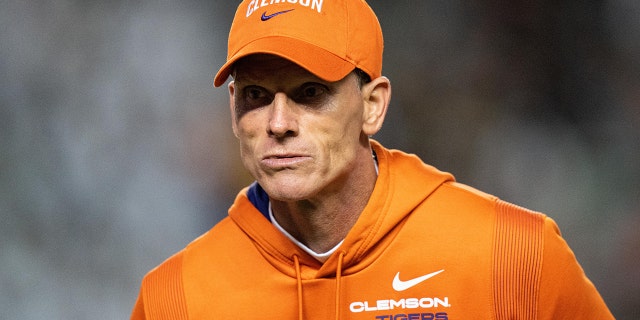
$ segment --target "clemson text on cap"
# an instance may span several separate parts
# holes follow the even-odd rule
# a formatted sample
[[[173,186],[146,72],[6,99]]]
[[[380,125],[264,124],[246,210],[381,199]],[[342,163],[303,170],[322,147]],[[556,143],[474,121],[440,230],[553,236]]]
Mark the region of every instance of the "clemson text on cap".
[[[258,9],[264,7],[268,6],[272,4],[284,3],[297,4],[301,5],[305,7],[311,7],[311,9],[317,10],[318,13],[321,13],[322,9],[323,0],[253,0],[248,3],[246,18],[248,17],[254,12]]]

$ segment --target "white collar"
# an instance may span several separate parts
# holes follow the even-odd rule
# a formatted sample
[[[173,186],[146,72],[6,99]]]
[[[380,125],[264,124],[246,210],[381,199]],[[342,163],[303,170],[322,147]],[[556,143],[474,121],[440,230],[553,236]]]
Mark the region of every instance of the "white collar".
[[[343,242],[344,240],[340,241],[337,245],[328,251],[323,253],[318,253],[314,251],[298,240],[286,231],[277,221],[274,216],[272,210],[271,203],[269,200],[268,210],[270,219],[273,225],[296,245],[313,257],[317,260],[323,263],[332,255]]]

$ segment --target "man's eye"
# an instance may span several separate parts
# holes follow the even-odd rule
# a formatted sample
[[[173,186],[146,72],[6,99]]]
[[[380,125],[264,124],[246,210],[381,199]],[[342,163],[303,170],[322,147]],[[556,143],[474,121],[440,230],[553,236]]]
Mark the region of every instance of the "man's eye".
[[[270,104],[273,98],[273,97],[265,88],[257,86],[247,86],[237,93],[239,94],[236,98],[236,103],[235,105],[236,111],[239,117],[252,110],[257,109]]]
[[[267,99],[268,95],[265,89],[258,87],[249,87],[245,89],[245,97],[249,100],[256,100]]]
[[[310,87],[305,88],[303,92],[305,97],[314,97],[320,93],[321,91],[320,89],[314,86],[310,86]]]
[[[301,100],[309,100],[313,99],[318,98],[325,94],[328,90],[325,86],[320,84],[314,83],[308,83],[310,84],[306,84],[301,87],[298,95],[298,99]]]

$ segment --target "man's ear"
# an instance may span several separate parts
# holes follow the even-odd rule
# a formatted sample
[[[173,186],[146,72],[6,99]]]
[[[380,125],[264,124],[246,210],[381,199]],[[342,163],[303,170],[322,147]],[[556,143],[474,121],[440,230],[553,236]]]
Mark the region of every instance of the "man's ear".
[[[391,97],[391,85],[389,79],[383,76],[381,76],[362,86],[362,92],[364,101],[363,124],[362,130],[366,135],[371,136],[379,131],[383,124]]]
[[[231,119],[232,127],[233,132],[236,137],[238,137],[238,131],[236,121],[237,117],[235,105],[235,85],[234,81],[231,81],[228,85],[229,94],[230,108]]]

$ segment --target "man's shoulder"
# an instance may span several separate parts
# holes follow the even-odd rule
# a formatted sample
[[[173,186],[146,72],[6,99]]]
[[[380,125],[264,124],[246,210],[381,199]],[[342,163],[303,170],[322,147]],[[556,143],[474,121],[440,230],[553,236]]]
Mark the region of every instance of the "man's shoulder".
[[[500,199],[496,196],[491,194],[475,188],[469,185],[465,184],[455,181],[449,181],[442,185],[441,192],[447,192],[453,196],[458,198],[463,199],[478,201],[492,203],[497,201]]]
[[[209,252],[215,252],[221,250],[226,250],[240,238],[244,238],[240,230],[230,217],[227,216],[214,225],[213,227],[192,241],[182,250],[188,255],[198,254],[202,250]]]
[[[446,204],[447,211],[456,213],[456,215],[467,215],[486,214],[494,212],[496,204],[500,199],[494,195],[485,192],[465,184],[454,181],[448,181],[440,185],[430,196],[425,202],[433,202],[442,204]]]
[[[483,220],[490,224],[486,225],[495,227],[495,223],[518,224],[528,221],[536,221],[543,224],[549,219],[545,214],[511,203],[498,197],[465,184],[454,181],[449,181],[444,183],[425,201],[425,205],[436,206],[449,218],[453,218],[461,222],[468,221],[478,221]]]
[[[185,256],[189,256],[198,255],[204,252],[215,252],[216,248],[228,248],[228,240],[229,234],[233,233],[232,229],[237,229],[229,217],[225,217],[207,231],[193,240],[183,248],[172,255],[157,266],[149,271],[148,274],[166,271],[167,269],[176,268],[177,266],[182,264]]]

